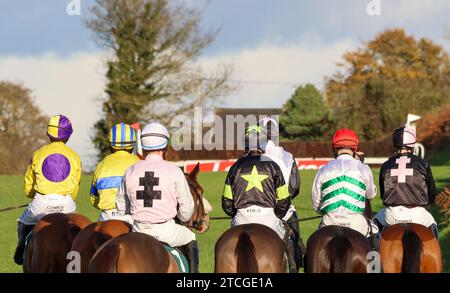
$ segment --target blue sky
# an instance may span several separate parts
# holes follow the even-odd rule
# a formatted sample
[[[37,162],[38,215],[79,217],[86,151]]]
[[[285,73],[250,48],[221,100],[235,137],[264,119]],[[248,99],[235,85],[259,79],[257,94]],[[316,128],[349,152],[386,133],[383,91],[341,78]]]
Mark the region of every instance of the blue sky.
[[[381,0],[381,16],[367,16],[366,7],[370,0],[219,0],[179,0],[191,6],[198,7],[204,10],[203,24],[205,28],[222,28],[214,44],[204,52],[208,55],[254,47],[267,43],[276,43],[283,46],[293,44],[303,40],[308,41],[311,37],[318,38],[325,43],[332,43],[345,38],[354,38],[366,40],[384,28],[395,26],[404,26],[411,33],[428,36],[438,40],[444,35],[445,27],[449,27],[450,4],[437,0]],[[92,35],[83,23],[89,16],[88,8],[93,4],[94,0],[79,0],[81,4],[81,16],[69,16],[66,12],[66,7],[73,0],[16,0],[14,1],[2,1],[0,5],[0,35],[4,41],[0,47],[0,54],[29,55],[41,54],[50,51],[63,55],[81,51],[94,51],[98,50],[93,41]]]
[[[198,62],[207,69],[214,68],[219,62],[233,63],[236,67],[234,80],[304,83],[311,82],[321,87],[325,76],[331,75],[336,69],[335,65],[345,51],[352,50],[386,28],[402,27],[409,33],[419,37],[426,36],[450,50],[450,42],[443,38],[450,25],[450,1],[442,0],[373,0],[381,3],[381,16],[369,16],[365,8],[372,0],[185,0],[177,0],[204,10],[202,24],[206,28],[221,28],[214,43],[204,51]],[[89,139],[92,124],[98,119],[100,106],[97,100],[103,95],[105,53],[96,46],[91,33],[83,23],[89,16],[88,7],[93,4],[94,0],[81,0],[81,16],[68,16],[65,7],[74,0],[1,0],[0,5],[0,80],[9,80],[22,83],[32,89],[36,101],[46,114],[65,113],[73,120],[76,131],[70,144],[82,155],[84,160],[92,162],[95,152]],[[223,99],[221,106],[238,107],[279,107],[286,101],[294,90],[295,85],[285,84],[264,85],[249,83],[241,85],[240,91]]]

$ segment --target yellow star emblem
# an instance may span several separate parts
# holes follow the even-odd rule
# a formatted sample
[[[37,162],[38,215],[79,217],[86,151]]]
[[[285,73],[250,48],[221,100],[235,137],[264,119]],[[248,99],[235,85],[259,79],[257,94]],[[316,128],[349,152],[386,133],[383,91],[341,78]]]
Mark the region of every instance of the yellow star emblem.
[[[252,190],[250,189],[255,188],[256,188],[260,191],[263,192],[262,181],[263,181],[269,177],[268,175],[259,175],[258,171],[255,165],[253,168],[251,174],[243,175],[240,176],[247,181],[248,181],[248,186],[247,184],[246,191]]]

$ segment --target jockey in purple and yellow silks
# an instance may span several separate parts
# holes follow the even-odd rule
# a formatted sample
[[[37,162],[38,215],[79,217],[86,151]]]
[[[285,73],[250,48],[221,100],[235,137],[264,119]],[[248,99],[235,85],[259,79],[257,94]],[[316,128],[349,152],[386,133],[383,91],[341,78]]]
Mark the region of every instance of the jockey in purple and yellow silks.
[[[69,119],[62,115],[56,115],[51,118],[48,124],[47,133],[51,143],[42,147],[35,152],[25,175],[25,195],[33,200],[18,221],[18,244],[14,257],[14,261],[19,265],[23,263],[23,254],[25,238],[29,232],[39,219],[48,214],[57,212],[66,213],[75,212],[76,208],[75,199],[78,193],[81,174],[81,161],[78,155],[70,148],[66,144],[73,131],[71,123]]]
[[[94,207],[102,211],[97,221],[105,221],[111,219],[117,219],[126,221],[130,223],[133,221],[129,215],[119,216],[116,213],[116,195],[121,183],[126,170],[131,166],[140,161],[138,157],[132,154],[136,141],[136,134],[133,128],[129,125],[121,123],[112,127],[110,131],[109,140],[112,154],[108,155],[98,164],[94,173],[90,194],[92,203]]]

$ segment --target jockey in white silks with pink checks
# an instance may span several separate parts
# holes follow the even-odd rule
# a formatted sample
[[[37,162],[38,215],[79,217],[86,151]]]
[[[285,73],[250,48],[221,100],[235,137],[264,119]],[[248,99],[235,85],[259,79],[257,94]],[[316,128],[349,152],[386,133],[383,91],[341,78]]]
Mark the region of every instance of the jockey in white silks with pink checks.
[[[143,129],[141,137],[142,147],[144,151],[145,160],[139,162],[127,169],[123,180],[116,197],[117,215],[122,216],[128,214],[133,218],[133,231],[147,234],[172,247],[178,247],[183,246],[190,266],[190,272],[198,272],[198,249],[195,234],[185,226],[177,224],[173,218],[177,217],[183,222],[189,221],[194,211],[194,203],[188,183],[182,170],[174,164],[164,160],[163,156],[169,142],[169,134],[166,128],[159,123],[154,122],[149,124]]]

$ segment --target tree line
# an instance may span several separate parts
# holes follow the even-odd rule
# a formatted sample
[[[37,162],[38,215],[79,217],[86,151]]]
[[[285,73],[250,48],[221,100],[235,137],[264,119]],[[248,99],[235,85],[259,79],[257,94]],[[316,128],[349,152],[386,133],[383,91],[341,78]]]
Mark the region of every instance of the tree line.
[[[108,52],[105,94],[101,97],[102,115],[94,126],[92,139],[97,149],[99,159],[109,152],[108,135],[109,129],[116,123],[146,122],[156,119],[166,123],[177,114],[190,114],[195,106],[210,108],[237,89],[230,80],[233,70],[232,64],[222,64],[207,72],[199,66],[197,60],[200,55],[213,41],[219,30],[215,29],[205,30],[201,25],[201,11],[189,7],[179,1],[161,0],[96,0],[91,9],[91,15],[86,23],[98,44]],[[352,128],[365,140],[380,139],[391,133],[394,128],[403,124],[407,113],[425,115],[450,104],[450,64],[448,52],[427,38],[417,38],[408,34],[401,28],[385,30],[358,48],[344,54],[335,73],[325,79],[325,86],[321,91],[311,84],[298,87],[284,106],[280,121],[282,137],[285,141],[300,140],[309,141],[329,139],[337,128],[346,127]],[[0,162],[0,174],[11,173],[23,170],[34,149],[45,142],[45,124],[47,118],[34,103],[30,91],[22,85],[8,82],[0,82],[0,148],[3,158]]]
[[[338,70],[330,77],[326,78],[325,86],[322,92],[310,84],[297,88],[291,98],[285,103],[280,120],[280,126],[284,139],[289,140],[299,139],[306,140],[314,140],[329,139],[337,128],[347,127],[355,130],[363,140],[372,140],[381,139],[392,132],[394,128],[404,125],[408,113],[423,115],[448,107],[450,100],[450,61],[448,53],[440,46],[425,38],[418,39],[408,34],[402,29],[389,29],[380,33],[372,40],[353,51],[346,52],[338,66]],[[427,125],[424,121],[423,128]]]

